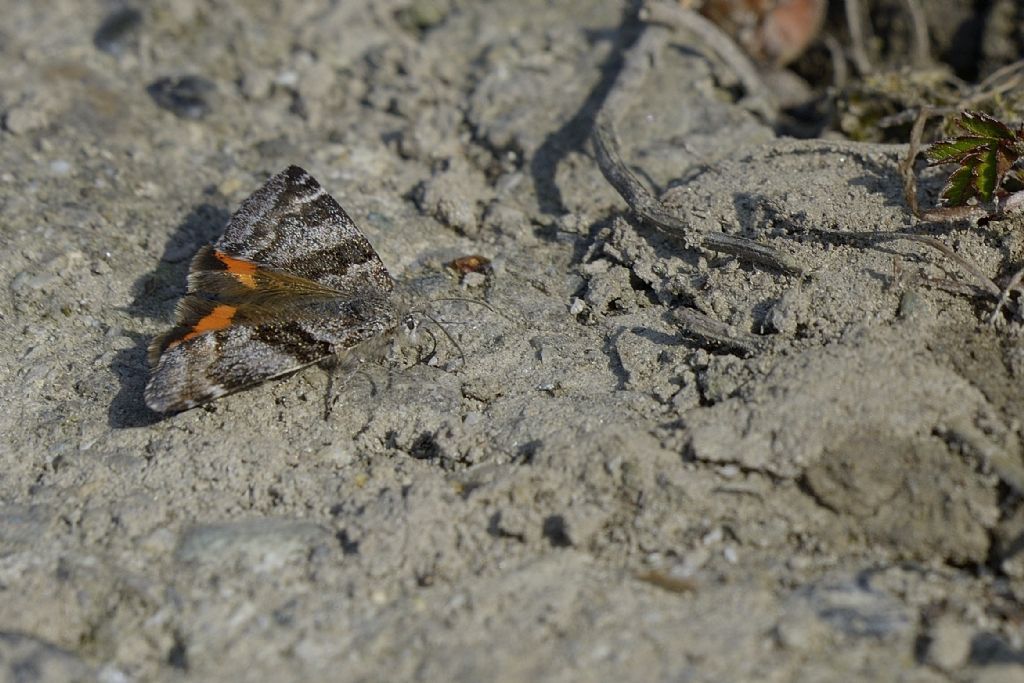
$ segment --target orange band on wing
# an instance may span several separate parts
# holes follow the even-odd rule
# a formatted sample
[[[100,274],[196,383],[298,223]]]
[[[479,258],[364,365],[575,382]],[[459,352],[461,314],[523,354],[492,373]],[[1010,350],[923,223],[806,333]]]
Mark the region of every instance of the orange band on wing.
[[[255,289],[257,285],[255,281],[254,276],[258,269],[256,265],[250,262],[234,258],[218,250],[214,250],[213,254],[225,267],[227,271],[235,276],[241,284],[247,287]]]
[[[206,332],[220,330],[229,327],[237,310],[237,307],[222,304],[216,306],[206,315],[197,321],[193,328],[179,339],[175,340],[168,345],[169,348],[181,343]]]

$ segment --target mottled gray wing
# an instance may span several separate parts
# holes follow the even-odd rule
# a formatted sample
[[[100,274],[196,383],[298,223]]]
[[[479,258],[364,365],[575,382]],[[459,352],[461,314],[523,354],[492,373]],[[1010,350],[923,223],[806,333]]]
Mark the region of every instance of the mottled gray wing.
[[[229,305],[193,296],[185,297],[179,304],[179,325],[155,341],[151,352],[155,365],[145,391],[146,404],[156,412],[173,412],[185,410],[226,395],[290,373],[335,354],[384,336],[397,325],[397,314],[388,297],[369,293],[353,300],[304,300],[273,310],[245,304]]]
[[[230,220],[223,235],[214,245],[215,249],[234,257],[244,259],[263,266],[283,270],[342,292],[374,287],[384,292],[392,291],[393,282],[385,266],[368,241],[344,210],[308,172],[293,165],[269,179],[262,187],[245,200]]]

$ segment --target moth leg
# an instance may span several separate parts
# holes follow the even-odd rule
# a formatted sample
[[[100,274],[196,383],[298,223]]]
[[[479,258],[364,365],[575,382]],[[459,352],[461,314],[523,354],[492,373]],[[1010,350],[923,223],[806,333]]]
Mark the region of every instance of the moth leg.
[[[335,406],[341,398],[352,377],[359,375],[363,376],[370,384],[372,397],[377,395],[377,386],[372,377],[366,372],[360,369],[358,361],[348,354],[335,354],[319,362],[319,366],[327,373],[327,384],[325,392],[324,412],[323,416],[325,421],[329,420]]]

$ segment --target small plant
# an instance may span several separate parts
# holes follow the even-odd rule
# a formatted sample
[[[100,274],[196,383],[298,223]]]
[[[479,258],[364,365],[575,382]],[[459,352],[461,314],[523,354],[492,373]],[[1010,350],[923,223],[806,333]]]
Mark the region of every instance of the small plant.
[[[943,187],[940,197],[945,206],[951,208],[967,206],[972,199],[984,203],[997,199],[997,213],[1019,211],[1024,203],[1024,180],[1020,173],[1019,162],[1024,156],[1024,123],[1014,131],[998,120],[982,112],[964,112],[955,121],[956,126],[965,133],[931,144],[926,153],[931,165],[958,164]]]
[[[937,114],[935,110],[924,108],[919,111],[911,132],[907,155],[899,164],[907,203],[916,218],[925,221],[977,220],[979,225],[1004,218],[1009,214],[1024,213],[1024,136],[1024,124],[1014,130],[990,115],[981,112],[965,111],[954,120],[954,125],[963,133],[931,144],[925,153],[932,165],[958,164],[957,168],[951,173],[940,195],[943,207],[923,211],[917,201],[917,184],[914,164],[921,150],[921,139],[927,120]],[[890,233],[891,236],[923,243],[939,251],[974,278],[979,292],[996,299],[996,306],[990,317],[992,323],[1004,308],[1024,319],[1024,302],[1013,296],[1024,293],[1024,268],[1020,268],[1010,277],[1005,286],[1000,286],[979,267],[937,238],[925,235],[908,233]],[[995,207],[984,207],[994,199]]]

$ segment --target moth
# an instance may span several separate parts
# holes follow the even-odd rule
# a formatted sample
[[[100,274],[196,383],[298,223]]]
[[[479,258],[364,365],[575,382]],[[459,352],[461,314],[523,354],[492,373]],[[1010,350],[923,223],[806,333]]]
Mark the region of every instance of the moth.
[[[379,256],[346,212],[307,171],[293,165],[278,173],[244,201],[230,219],[222,236],[213,244],[201,248],[192,261],[185,296],[177,303],[175,327],[155,338],[148,349],[151,372],[145,391],[145,402],[152,411],[167,413],[186,410],[314,364],[392,333],[402,320],[392,299],[394,282]]]

